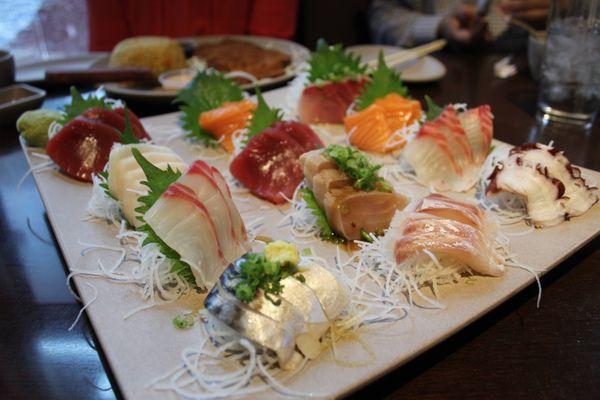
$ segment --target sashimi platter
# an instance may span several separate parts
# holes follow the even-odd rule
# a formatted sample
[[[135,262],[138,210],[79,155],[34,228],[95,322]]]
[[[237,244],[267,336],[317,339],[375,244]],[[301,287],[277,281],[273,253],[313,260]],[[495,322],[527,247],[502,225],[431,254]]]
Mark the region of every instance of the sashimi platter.
[[[387,66],[382,55],[373,69],[340,47],[320,42],[302,73],[286,87],[252,96],[216,70],[201,71],[176,97],[181,111],[139,120],[125,103],[94,93],[84,97],[72,88],[72,98],[48,128],[48,141],[44,148],[21,142],[69,271],[67,281],[74,284],[123,394],[127,399],[342,397],[424,352],[532,283],[539,283],[538,305],[544,301],[538,278],[595,237],[600,230],[599,173],[572,166],[558,143],[503,143],[494,139],[494,110],[487,104],[437,104],[427,96],[424,103],[413,98],[398,73]]]

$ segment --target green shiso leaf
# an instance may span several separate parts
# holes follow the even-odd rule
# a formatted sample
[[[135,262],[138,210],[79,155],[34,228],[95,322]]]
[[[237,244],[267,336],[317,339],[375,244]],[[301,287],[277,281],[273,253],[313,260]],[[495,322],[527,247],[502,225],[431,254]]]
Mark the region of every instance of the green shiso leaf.
[[[225,77],[222,73],[212,70],[199,71],[198,73],[186,88],[179,91],[174,102],[179,104],[182,112],[181,122],[183,127],[188,133],[188,137],[196,139],[207,145],[213,146],[216,145],[216,140],[210,133],[201,129],[198,121],[201,113],[207,111],[220,107],[223,103],[228,102],[240,101],[244,98],[242,89],[232,80]]]
[[[316,50],[311,55],[308,61],[309,65],[309,74],[308,79],[310,83],[315,83],[321,81],[330,81],[334,82],[346,79],[358,78],[366,74],[366,66],[362,64],[360,56],[352,54],[344,50],[341,44],[329,45],[322,38],[317,41]]]
[[[308,208],[312,214],[312,215],[316,217],[316,223],[319,231],[319,235],[322,239],[336,243],[344,243],[345,239],[334,232],[329,223],[326,214],[317,201],[311,189],[304,188],[300,190],[302,198],[306,203]]]
[[[84,98],[73,85],[70,89],[71,97],[71,104],[66,104],[63,108],[63,117],[57,121],[62,125],[64,125],[89,109],[95,107],[110,109],[110,105],[106,102],[105,97],[101,97],[91,94]]]
[[[122,143],[125,144],[136,144],[142,142],[139,138],[134,135],[133,130],[131,125],[130,112],[125,105],[124,112],[125,126],[122,132],[117,129],[115,129],[119,135]]]
[[[138,202],[142,204],[136,209],[142,216],[138,216],[138,220],[144,223],[137,229],[148,234],[142,245],[147,245],[152,243],[157,244],[162,254],[172,262],[171,272],[176,273],[192,284],[196,284],[191,268],[188,264],[182,261],[180,255],[163,241],[145,221],[143,216],[152,206],[159,198],[165,190],[181,176],[180,172],[175,170],[168,166],[166,170],[162,170],[151,163],[144,157],[138,149],[132,148],[132,154],[146,176],[146,180],[141,183],[149,188],[147,195],[138,197]]]
[[[376,100],[382,98],[391,93],[395,93],[404,97],[408,97],[408,89],[402,82],[400,75],[387,66],[384,59],[383,52],[380,51],[378,58],[378,67],[373,73],[371,81],[367,83],[364,89],[360,95],[356,100],[356,105],[358,110],[363,110],[372,104]]]
[[[425,100],[427,108],[426,115],[426,119],[429,120],[435,120],[443,111],[443,107],[441,107],[434,102],[428,95],[425,95]]]
[[[278,108],[270,108],[265,101],[259,89],[257,87],[256,94],[258,103],[256,108],[254,111],[248,127],[247,140],[257,135],[277,121],[281,121],[283,117],[283,111]]]

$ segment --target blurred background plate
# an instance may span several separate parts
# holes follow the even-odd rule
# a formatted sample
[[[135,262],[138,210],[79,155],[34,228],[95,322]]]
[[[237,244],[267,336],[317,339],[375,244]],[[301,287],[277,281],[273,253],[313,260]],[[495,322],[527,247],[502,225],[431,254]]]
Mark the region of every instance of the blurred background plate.
[[[276,77],[260,79],[257,85],[260,89],[269,88],[281,84],[293,78],[300,70],[304,62],[308,59],[310,52],[307,48],[297,43],[285,40],[267,37],[244,35],[215,35],[211,36],[202,36],[176,39],[187,45],[196,45],[220,42],[225,39],[231,39],[247,41],[268,49],[273,49],[288,54],[292,60],[290,65],[284,74]],[[110,95],[128,100],[148,102],[151,103],[163,103],[172,101],[175,97],[176,91],[166,89],[146,84],[108,83],[104,85],[104,90]],[[107,67],[109,56],[107,55],[93,62],[93,67]],[[240,86],[244,89],[249,89],[254,88],[254,84],[244,84]]]
[[[438,60],[431,56],[426,56],[411,62],[399,65],[395,69],[402,73],[402,78],[405,82],[418,83],[432,82],[442,79],[446,74],[446,67]],[[361,56],[365,63],[376,58],[381,49],[385,56],[405,50],[399,47],[384,45],[376,45],[369,44],[365,45],[348,46],[348,50]]]

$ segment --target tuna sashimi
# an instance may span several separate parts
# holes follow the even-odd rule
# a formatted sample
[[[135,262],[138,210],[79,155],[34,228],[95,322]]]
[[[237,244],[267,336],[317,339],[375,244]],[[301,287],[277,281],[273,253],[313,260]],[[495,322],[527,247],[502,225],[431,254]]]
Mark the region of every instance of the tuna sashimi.
[[[482,166],[487,156],[492,137],[492,116],[488,106],[483,106],[462,112],[458,114],[453,107],[449,106],[433,121],[425,122],[422,126],[414,139],[405,147],[403,155],[415,172],[418,181],[438,191],[444,191],[448,190],[461,192],[468,190],[474,186],[477,181]]]
[[[448,260],[457,261],[463,263],[475,271],[485,275],[498,276],[504,273],[504,259],[498,252],[494,246],[494,239],[497,227],[486,218],[485,213],[473,204],[448,198],[440,195],[430,195],[421,201],[414,212],[403,214],[398,214],[392,222],[389,235],[393,248],[393,252],[396,262],[400,264],[416,259],[430,259],[426,251],[434,255],[442,265]]]
[[[308,128],[295,122],[277,122],[258,135],[250,139],[246,147],[230,164],[230,170],[233,176],[254,194],[275,204],[282,204],[292,197],[296,188],[303,178],[299,157],[305,152],[316,148],[323,144],[313,131]]]
[[[121,141],[120,133],[124,128],[124,111],[95,108],[92,108],[69,122],[55,135],[49,140],[46,150],[48,155],[61,169],[68,176],[86,182],[92,182],[92,175],[101,172],[107,163],[113,144]],[[129,110],[128,114],[131,118],[131,123],[133,134],[140,139],[146,139],[150,138],[133,113]]]
[[[347,80],[339,82],[332,82],[309,86],[305,88],[300,99],[299,108],[299,115],[300,121],[306,124],[317,124],[322,123],[341,124],[347,111],[358,95],[366,83],[366,80]]]
[[[110,193],[119,201],[122,213],[129,223],[137,228],[141,223],[137,217],[141,215],[134,210],[141,205],[137,198],[148,193],[148,187],[140,183],[146,179],[143,171],[133,156],[131,149],[134,148],[138,149],[145,158],[159,169],[165,170],[168,166],[183,173],[187,168],[187,166],[180,157],[167,147],[155,145],[147,143],[139,143],[114,147],[110,153],[108,165],[108,183]]]

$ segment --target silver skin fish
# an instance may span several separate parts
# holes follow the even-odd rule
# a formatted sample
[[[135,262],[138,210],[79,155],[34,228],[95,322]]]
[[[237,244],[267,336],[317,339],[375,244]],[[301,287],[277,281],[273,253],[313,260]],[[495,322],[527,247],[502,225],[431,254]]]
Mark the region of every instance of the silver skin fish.
[[[280,296],[270,296],[281,302],[276,306],[264,296],[260,291],[252,302],[246,304],[235,297],[235,288],[240,281],[241,265],[244,261],[244,256],[227,268],[205,299],[204,306],[211,315],[241,335],[262,347],[275,353],[278,358],[280,366],[285,369],[292,365],[296,348],[305,356],[311,359],[317,357],[321,350],[320,339],[330,326],[332,321],[347,307],[348,299],[345,290],[330,272],[314,263],[297,267],[305,278],[304,284],[293,276],[287,277],[281,281],[284,288]]]

